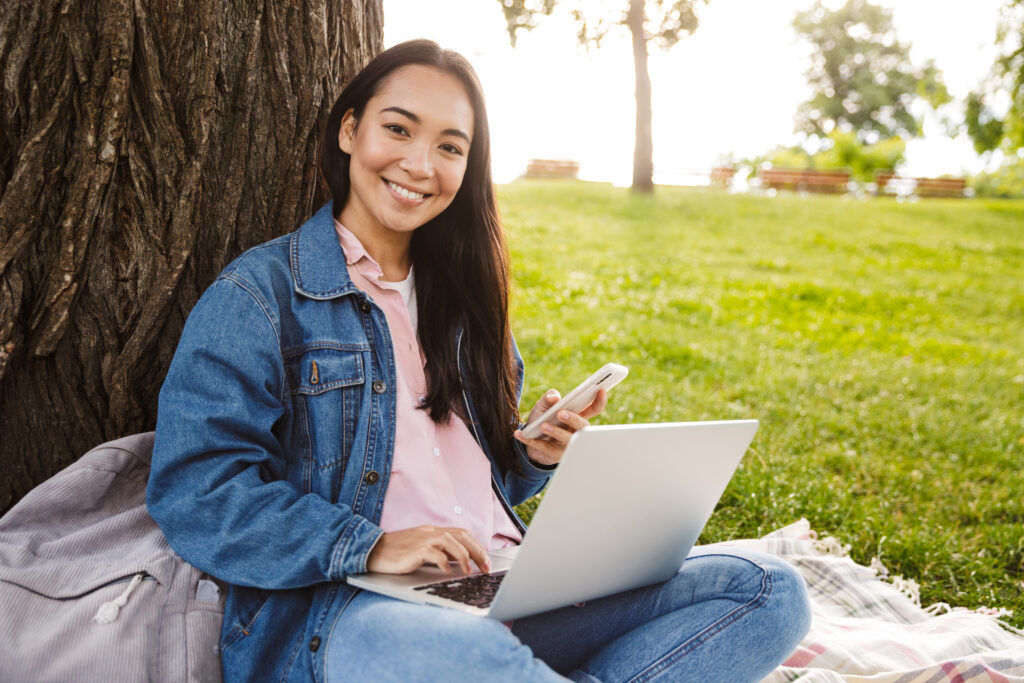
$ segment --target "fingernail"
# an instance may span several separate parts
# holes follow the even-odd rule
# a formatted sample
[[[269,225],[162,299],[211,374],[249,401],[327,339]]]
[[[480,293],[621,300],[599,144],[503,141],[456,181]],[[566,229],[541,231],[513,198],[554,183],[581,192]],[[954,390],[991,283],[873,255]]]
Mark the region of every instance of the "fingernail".
[[[558,418],[563,421],[566,421],[570,419],[570,414],[566,411],[560,411],[558,414]]]

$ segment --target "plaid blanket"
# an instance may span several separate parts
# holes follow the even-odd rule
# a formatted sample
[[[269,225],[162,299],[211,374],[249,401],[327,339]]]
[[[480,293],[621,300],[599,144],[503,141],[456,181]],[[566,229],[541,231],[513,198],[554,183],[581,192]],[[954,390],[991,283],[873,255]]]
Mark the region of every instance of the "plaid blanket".
[[[812,603],[813,622],[809,633],[786,662],[762,682],[776,683],[798,679],[807,682],[862,681],[901,683],[929,683],[973,681],[1024,682],[1024,634],[997,620],[1000,614],[991,610],[970,610],[939,604],[923,609],[915,582],[892,577],[876,559],[870,567],[859,565],[846,556],[848,549],[832,538],[819,540],[805,519],[758,539],[723,543],[779,555],[799,569],[807,583]]]

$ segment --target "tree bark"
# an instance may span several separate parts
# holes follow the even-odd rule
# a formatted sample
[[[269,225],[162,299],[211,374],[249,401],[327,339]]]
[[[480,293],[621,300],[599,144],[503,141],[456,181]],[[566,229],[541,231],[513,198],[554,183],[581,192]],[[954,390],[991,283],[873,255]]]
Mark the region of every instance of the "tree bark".
[[[635,192],[648,194],[653,192],[652,94],[648,65],[647,39],[644,28],[644,0],[630,0],[627,16],[627,23],[631,34],[634,59],[636,112],[632,189]]]
[[[329,109],[344,83],[382,48],[382,0],[293,0],[289,2],[226,0],[4,0],[0,5],[0,426],[0,511],[5,510],[31,488],[100,442],[155,427],[157,395],[188,311],[217,273],[245,248],[296,228],[328,196],[318,174],[319,139]]]

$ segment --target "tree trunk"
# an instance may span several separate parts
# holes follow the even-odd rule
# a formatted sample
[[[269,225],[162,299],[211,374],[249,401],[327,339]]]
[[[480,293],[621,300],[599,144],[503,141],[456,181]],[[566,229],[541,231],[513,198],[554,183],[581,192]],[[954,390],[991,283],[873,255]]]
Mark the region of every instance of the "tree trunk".
[[[382,0],[307,0],[248,2],[240,0],[4,0],[0,5],[0,306],[0,509],[5,510],[31,488],[101,441],[154,428],[158,392],[188,311],[222,267],[245,248],[296,228],[327,195],[318,175],[319,139],[328,112],[342,85],[382,48]]]
[[[635,71],[635,87],[636,109],[635,136],[632,189],[635,192],[648,194],[653,192],[653,154],[651,84],[649,75],[647,43],[644,28],[644,0],[630,0],[627,16],[627,23],[631,32]]]

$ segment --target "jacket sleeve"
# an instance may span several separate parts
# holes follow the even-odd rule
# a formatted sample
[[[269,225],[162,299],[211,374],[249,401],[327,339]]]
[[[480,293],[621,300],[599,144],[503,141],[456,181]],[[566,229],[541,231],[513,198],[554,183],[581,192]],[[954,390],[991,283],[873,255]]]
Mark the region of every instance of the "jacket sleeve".
[[[158,418],[150,478],[147,489],[147,507],[172,546],[186,561],[229,583],[266,589],[287,589],[341,579],[347,574],[365,571],[367,556],[383,530],[344,504],[334,504],[320,496],[303,492],[286,480],[287,459],[275,434],[275,426],[285,413],[283,397],[288,390],[280,348],[277,314],[246,281],[229,275],[220,277],[204,294],[189,317],[159,397]]]
[[[543,491],[548,484],[557,466],[545,466],[535,462],[526,455],[525,446],[518,441],[513,439],[513,447],[519,458],[522,469],[520,473],[512,472],[505,473],[504,484],[511,505],[518,505],[533,496]]]
[[[528,457],[525,445],[513,438],[512,442],[513,450],[517,455],[521,466],[519,472],[510,471],[505,473],[503,484],[512,505],[517,505],[544,490],[549,482],[557,466],[546,466],[536,463]],[[514,338],[512,340],[513,353],[517,366],[517,402],[521,402],[525,373],[525,365]]]

